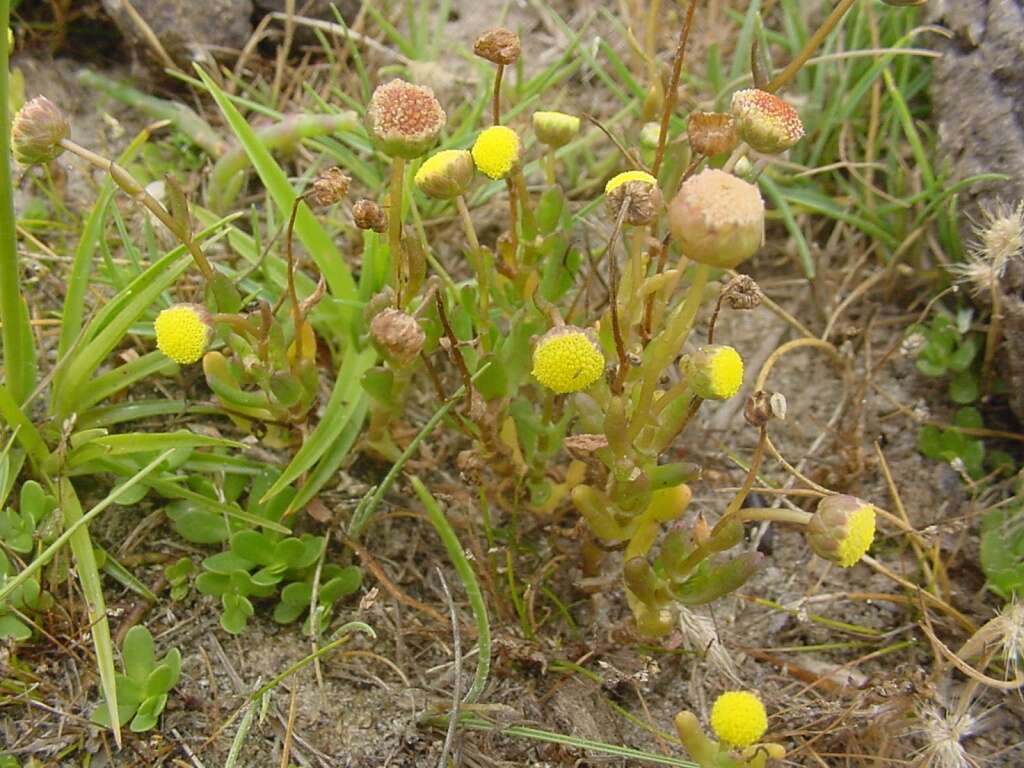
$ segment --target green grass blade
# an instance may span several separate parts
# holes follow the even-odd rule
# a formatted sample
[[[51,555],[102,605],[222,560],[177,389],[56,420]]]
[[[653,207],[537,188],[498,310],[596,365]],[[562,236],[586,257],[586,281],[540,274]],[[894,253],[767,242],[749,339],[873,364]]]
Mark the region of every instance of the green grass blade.
[[[477,579],[458,537],[435,499],[417,477],[413,475],[411,482],[416,493],[426,510],[428,518],[441,539],[466,592],[476,623],[478,635],[478,645],[477,666],[473,681],[463,700],[463,704],[469,705],[478,701],[486,686],[491,664],[491,637],[486,605]]]
[[[115,191],[115,184],[108,175],[102,182],[95,202],[85,222],[76,248],[67,282],[58,347],[58,360],[63,358],[69,351],[82,329],[86,303],[85,298],[97,246],[103,235],[107,211]],[[117,160],[120,165],[126,165],[149,139],[151,133],[144,128]]]
[[[155,374],[171,374],[177,369],[177,365],[158,350],[154,350],[94,378],[87,388],[87,393],[79,402],[79,409],[88,408],[141,380]]]
[[[790,207],[786,199],[774,181],[765,173],[758,182],[768,197],[777,207],[789,234],[794,238],[802,269],[807,278],[813,278],[815,274],[815,267],[811,251]]]
[[[197,72],[248,155],[252,164],[272,199],[285,217],[289,215],[296,196],[288,178],[267,149],[257,138],[252,128],[226,95],[201,68],[197,67]],[[345,301],[356,301],[358,297],[355,283],[343,257],[328,234],[307,207],[300,206],[295,223],[295,232],[326,279],[332,295]],[[339,335],[346,336],[352,334],[355,316],[354,310],[346,308],[343,312],[346,321],[339,331]]]
[[[330,450],[332,445],[340,439],[354,417],[364,395],[360,381],[364,373],[376,361],[376,353],[372,350],[357,351],[349,347],[344,356],[335,383],[334,389],[326,407],[323,417],[312,433],[306,440],[277,480],[264,495],[263,501],[271,499],[300,476],[314,467]],[[331,456],[332,460],[339,457]]]
[[[460,726],[469,729],[525,738],[548,743],[564,745],[570,747],[639,761],[644,764],[653,764],[686,768],[700,768],[696,763],[679,758],[670,757],[660,754],[558,733],[541,729],[522,726],[503,727],[499,725],[490,723],[474,716],[468,716],[460,720]]]

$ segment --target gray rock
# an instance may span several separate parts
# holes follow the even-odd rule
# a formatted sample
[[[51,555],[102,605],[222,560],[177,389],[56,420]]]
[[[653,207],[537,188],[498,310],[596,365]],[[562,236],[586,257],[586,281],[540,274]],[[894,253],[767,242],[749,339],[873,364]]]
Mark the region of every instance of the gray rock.
[[[162,64],[145,30],[146,25],[169,56],[180,66],[190,72],[190,62],[198,60],[207,60],[211,57],[223,57],[224,51],[237,50],[243,46],[252,32],[253,0],[103,0],[104,8],[133,47],[145,58]]]
[[[973,212],[999,198],[1010,202],[1024,197],[1024,65],[1024,0],[934,0],[930,3],[932,19],[950,29],[952,39],[936,38],[935,48],[944,55],[935,62],[931,90],[943,157],[949,160],[958,179],[983,172],[1000,172],[1012,177],[1007,183],[985,185],[970,191],[963,199],[965,211]]]

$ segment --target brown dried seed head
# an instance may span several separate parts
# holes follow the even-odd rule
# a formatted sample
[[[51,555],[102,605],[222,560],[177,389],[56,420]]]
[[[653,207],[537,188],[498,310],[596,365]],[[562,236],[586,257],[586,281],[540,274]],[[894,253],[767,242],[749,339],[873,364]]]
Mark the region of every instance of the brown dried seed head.
[[[314,181],[307,197],[314,205],[324,207],[332,205],[343,199],[348,192],[351,180],[339,167],[333,166],[322,171]]]
[[[426,335],[419,323],[412,315],[394,308],[388,308],[376,315],[370,323],[370,334],[373,339],[385,353],[397,363],[403,365],[410,363],[419,354],[426,340]]]
[[[61,141],[70,135],[70,125],[60,109],[51,101],[43,96],[38,96],[25,104],[14,117],[11,128],[12,151],[17,161],[26,165],[46,164],[57,158],[65,150],[60,145]]]
[[[757,307],[762,303],[764,295],[758,284],[750,276],[741,274],[728,282],[721,292],[724,300],[732,310],[751,310]]]
[[[746,401],[744,409],[744,416],[747,422],[751,425],[758,428],[765,426],[774,416],[771,401],[771,395],[763,390],[758,390],[751,394]]]
[[[413,159],[425,153],[436,141],[447,120],[447,115],[429,87],[417,86],[402,80],[396,79],[377,87],[372,96],[368,111],[372,132],[380,142],[385,153],[395,157]]]
[[[731,115],[725,113],[711,112],[695,112],[690,115],[688,122],[688,132],[689,142],[693,152],[710,157],[732,151],[738,143],[738,134],[735,118]]]
[[[482,34],[474,43],[474,54],[495,64],[507,66],[513,64],[519,57],[521,53],[521,45],[519,36],[510,30],[500,27],[496,27]]]
[[[379,204],[374,201],[364,198],[357,201],[353,207],[353,218],[357,227],[364,230],[370,230],[379,233],[384,233],[387,229],[387,214]]]

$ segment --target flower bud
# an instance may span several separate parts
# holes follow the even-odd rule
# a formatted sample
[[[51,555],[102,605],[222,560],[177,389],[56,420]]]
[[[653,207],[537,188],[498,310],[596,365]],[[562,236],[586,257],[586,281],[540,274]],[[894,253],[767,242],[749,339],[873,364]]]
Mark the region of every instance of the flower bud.
[[[399,79],[395,79],[376,88],[372,96],[368,111],[372,131],[385,153],[393,157],[413,159],[422,155],[435,143],[448,117],[429,87],[417,86]]]
[[[533,128],[538,140],[543,144],[556,149],[567,144],[579,135],[581,122],[579,117],[556,111],[541,111],[533,113]]]
[[[643,171],[627,171],[617,175],[607,182],[605,189],[607,210],[611,216],[617,217],[624,203],[626,204],[624,223],[639,227],[650,222],[662,208],[663,199],[655,177]]]
[[[475,167],[471,152],[464,150],[443,150],[431,156],[421,165],[414,178],[416,186],[429,197],[444,200],[452,199],[466,192],[473,179]]]
[[[707,400],[726,400],[737,394],[743,383],[744,367],[742,359],[734,347],[723,345],[710,345],[699,348],[683,365],[684,373],[688,374],[690,385],[698,396]]]
[[[521,53],[521,43],[518,35],[510,30],[504,28],[496,27],[482,34],[475,42],[473,48],[474,54],[495,64],[507,66],[515,63]]]
[[[732,151],[738,143],[738,136],[735,118],[728,114],[715,112],[694,112],[688,118],[688,135],[689,143],[693,152],[710,157]]]
[[[783,152],[797,143],[804,134],[803,124],[795,109],[776,95],[757,89],[747,89],[736,92],[733,96],[731,104],[731,111],[738,121],[740,137],[757,151],[770,154]]]
[[[15,116],[11,128],[11,141],[13,154],[17,161],[26,165],[47,164],[62,154],[64,150],[59,143],[70,135],[70,125],[60,109],[51,101],[43,96],[37,96],[22,107]]]
[[[514,131],[504,126],[493,126],[482,131],[475,141],[471,151],[477,169],[490,178],[495,180],[505,178],[518,168],[521,149],[520,139]]]
[[[353,219],[357,227],[363,230],[370,230],[379,233],[387,232],[387,215],[382,207],[373,200],[362,198],[353,205]]]
[[[308,200],[316,206],[325,207],[333,205],[343,199],[348,192],[351,180],[339,167],[333,166],[322,171],[314,181],[307,195]]]
[[[660,124],[657,122],[648,122],[643,125],[640,132],[639,142],[642,149],[652,151],[657,149],[659,143],[660,133]]]
[[[605,359],[596,341],[589,332],[577,327],[564,325],[552,329],[539,340],[534,349],[532,374],[540,384],[559,394],[581,391],[593,385],[604,373]]]
[[[719,169],[707,169],[686,180],[670,204],[668,215],[670,229],[685,255],[692,260],[719,268],[733,268],[755,253],[764,240],[764,204],[758,188]]]
[[[167,357],[180,364],[192,364],[201,359],[210,345],[213,331],[211,318],[206,308],[198,304],[182,303],[160,311],[154,323],[157,347]]]
[[[713,705],[710,719],[711,727],[715,734],[722,742],[731,746],[745,747],[755,743],[763,736],[767,729],[767,715],[764,705],[757,695],[748,691],[729,691],[720,695]]]
[[[426,340],[426,335],[419,323],[412,315],[394,308],[388,308],[377,314],[370,323],[370,333],[373,340],[392,361],[401,365],[407,365],[413,361],[420,352]]]
[[[849,495],[832,495],[822,499],[806,528],[806,536],[809,545],[816,554],[845,568],[851,567],[865,555],[874,540],[876,515],[874,507],[870,503]]]

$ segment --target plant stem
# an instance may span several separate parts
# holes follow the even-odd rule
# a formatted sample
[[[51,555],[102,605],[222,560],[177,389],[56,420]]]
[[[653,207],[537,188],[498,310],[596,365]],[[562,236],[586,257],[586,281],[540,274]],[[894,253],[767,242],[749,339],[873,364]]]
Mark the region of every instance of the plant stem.
[[[402,233],[402,210],[405,164],[405,159],[395,156],[392,160],[390,179],[388,229],[389,252],[392,263],[393,285],[396,295],[396,306],[402,307],[402,282],[406,271],[401,247]]]
[[[489,305],[490,301],[489,290],[490,281],[489,268],[486,256],[481,247],[464,195],[458,195],[455,201],[460,220],[469,246],[470,260],[477,275],[479,302],[479,316],[477,320],[483,350],[487,351],[489,343],[487,337],[486,330],[489,326]]]
[[[140,183],[123,167],[67,139],[61,141],[62,147],[97,167],[108,172],[119,187],[153,214],[173,234],[179,239],[188,250],[204,278],[209,279],[213,278],[213,270],[204,254],[189,232],[178,223],[159,201],[152,197]]]
[[[504,64],[497,64],[496,72],[494,82],[492,100],[492,119],[494,125],[501,125],[501,87],[504,70]]]
[[[781,508],[742,508],[738,513],[744,521],[769,521],[802,525],[808,524],[812,517],[811,513],[800,510],[793,510]]]
[[[658,144],[652,171],[653,176],[657,176],[665,154],[670,119],[675,107],[676,96],[685,54],[685,50],[698,0],[690,0],[685,19],[680,31],[679,40],[673,62],[673,68],[668,90],[665,96],[661,118]]]
[[[810,38],[797,56],[785,68],[769,82],[765,90],[774,93],[786,86],[799,72],[804,65],[824,42],[827,37],[838,24],[846,13],[854,4],[857,0],[842,0]]]
[[[0,320],[2,324],[3,357],[7,384],[10,394],[19,406],[26,401],[35,385],[37,369],[27,306],[22,296],[17,258],[16,234],[10,147],[9,84],[8,44],[5,36],[0,42]],[[10,0],[0,0],[0,34],[6,35],[9,22]]]

